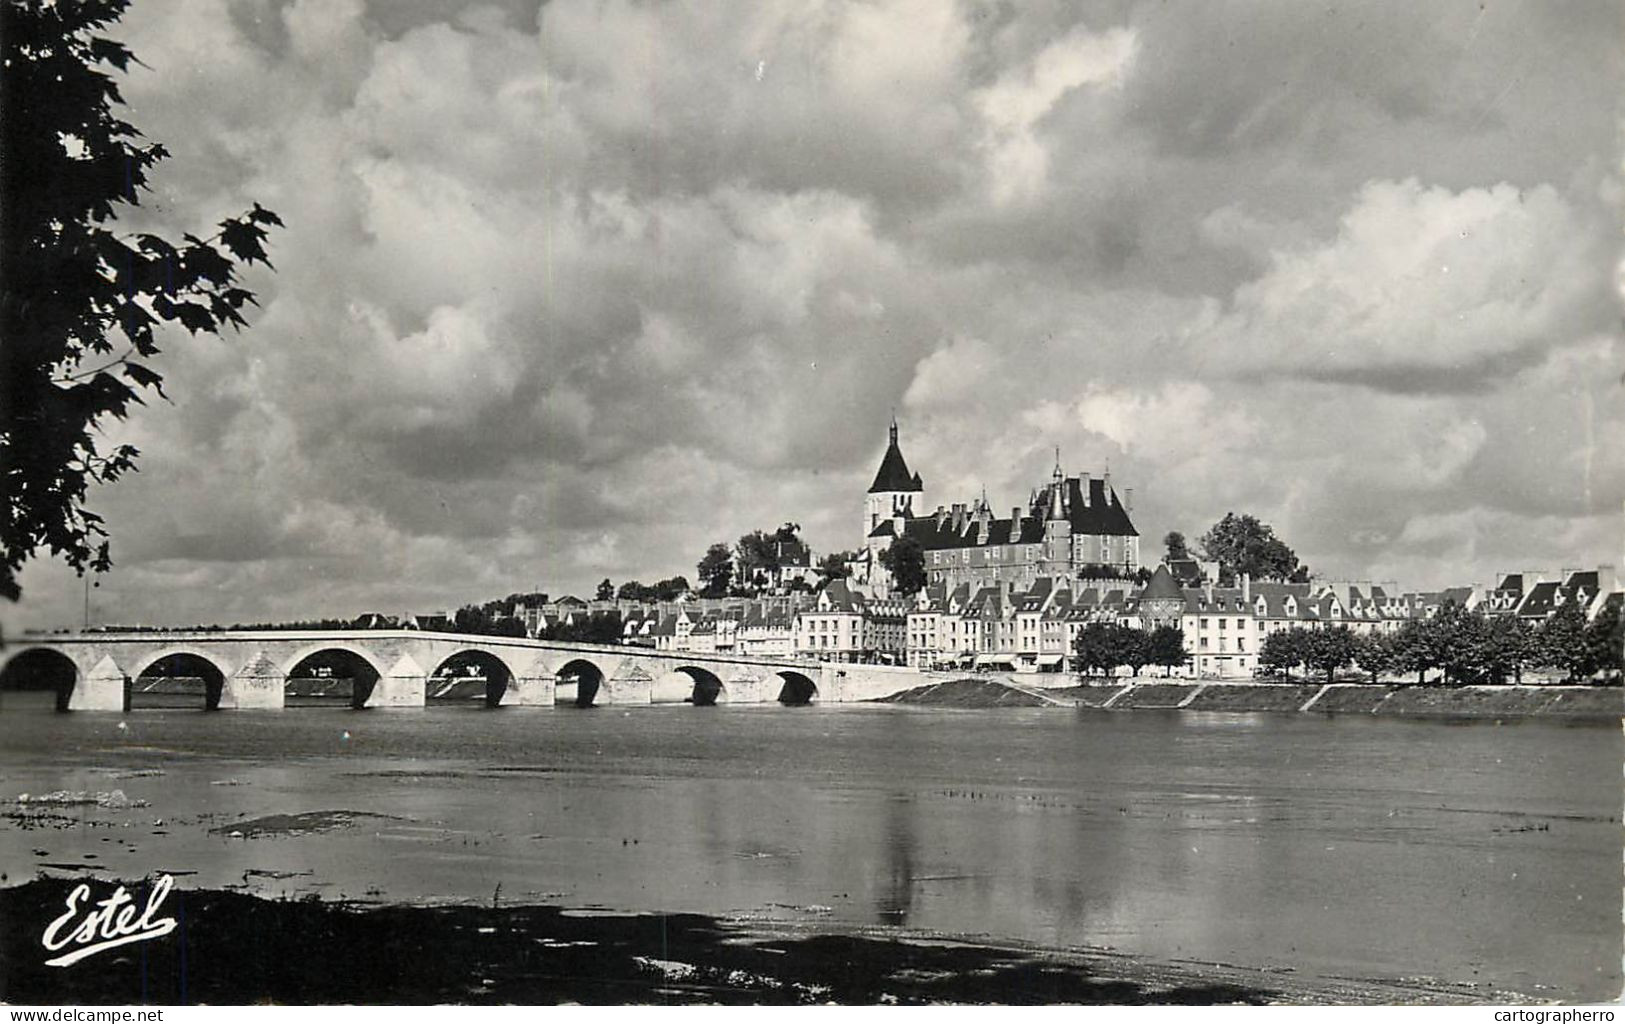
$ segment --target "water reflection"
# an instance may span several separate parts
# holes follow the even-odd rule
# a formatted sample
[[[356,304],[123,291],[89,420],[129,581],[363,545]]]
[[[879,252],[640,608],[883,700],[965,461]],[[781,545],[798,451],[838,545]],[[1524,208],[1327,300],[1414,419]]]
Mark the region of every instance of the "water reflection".
[[[47,699],[0,718],[0,800],[26,792],[123,790],[141,809],[74,808],[55,825],[0,817],[0,862],[30,873],[43,863],[95,863],[113,875],[189,869],[188,885],[235,885],[273,894],[444,900],[526,899],[636,911],[694,911],[782,918],[814,926],[894,926],[1339,973],[1424,974],[1607,997],[1620,984],[1619,730],[1533,724],[1447,729],[1419,721],[1273,716],[1071,714],[1042,709],[960,714],[895,708],[763,707],[470,710],[450,707],[383,715],[330,707],[259,713],[150,710],[128,716],[54,715]],[[229,834],[243,819],[336,810],[360,812],[343,828],[254,839]]]
[[[879,924],[907,925],[915,890],[915,847],[917,839],[913,824],[914,805],[908,793],[894,792],[885,800],[882,843],[886,866],[886,874],[877,891],[875,902],[875,916]]]

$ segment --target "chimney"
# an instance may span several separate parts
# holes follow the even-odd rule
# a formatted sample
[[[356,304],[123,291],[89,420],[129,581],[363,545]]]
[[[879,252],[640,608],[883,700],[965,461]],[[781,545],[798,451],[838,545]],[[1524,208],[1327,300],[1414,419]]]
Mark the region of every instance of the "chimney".
[[[1244,602],[1250,603],[1251,596],[1250,589],[1250,574],[1242,573],[1240,575],[1241,595]]]
[[[1009,542],[1013,544],[1019,542],[1021,530],[1022,516],[1022,511],[1019,505],[1012,508],[1011,527]]]
[[[1081,501],[1085,508],[1091,507],[1091,491],[1092,481],[1091,474],[1086,472],[1079,475]]]

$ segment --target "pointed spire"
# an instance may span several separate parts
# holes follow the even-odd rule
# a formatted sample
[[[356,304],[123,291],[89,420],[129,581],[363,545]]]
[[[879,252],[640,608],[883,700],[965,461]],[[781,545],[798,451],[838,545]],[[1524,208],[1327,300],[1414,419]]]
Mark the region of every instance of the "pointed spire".
[[[894,415],[889,430],[889,444],[868,493],[915,492],[923,489],[917,475],[910,472],[898,445],[898,425]]]

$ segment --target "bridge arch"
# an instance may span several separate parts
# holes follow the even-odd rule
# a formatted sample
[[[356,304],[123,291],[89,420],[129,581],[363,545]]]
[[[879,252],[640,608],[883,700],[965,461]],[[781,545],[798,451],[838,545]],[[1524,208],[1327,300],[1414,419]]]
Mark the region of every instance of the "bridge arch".
[[[378,681],[388,671],[372,653],[359,645],[336,641],[312,644],[302,649],[284,663],[282,670],[285,691],[292,686],[297,686],[296,680],[310,680],[326,678],[348,678],[350,682],[349,704],[358,708],[365,705]],[[295,692],[289,696],[302,697],[308,694]]]
[[[179,646],[160,649],[136,660],[130,671],[130,707],[173,707],[177,703],[173,698],[197,696],[191,703],[200,703],[205,710],[217,710],[229,669],[215,657],[196,648]],[[201,694],[192,694],[189,687],[165,688],[157,680],[195,678],[201,681]]]
[[[807,705],[818,699],[819,693],[816,683],[809,675],[795,670],[784,669],[775,672],[775,677],[781,681],[781,686],[777,699],[779,703],[789,705]]]
[[[312,643],[301,648],[282,663],[282,671],[285,678],[291,675],[300,664],[314,655],[328,651],[342,651],[355,656],[363,661],[379,676],[386,675],[387,668],[377,655],[360,644],[342,640],[332,640]]]
[[[72,692],[82,678],[79,666],[65,653],[52,647],[30,647],[14,652],[0,664],[0,693],[22,691],[46,691],[54,693],[56,710],[67,710]]]
[[[726,702],[726,686],[716,674],[705,668],[693,665],[684,665],[674,669],[674,673],[679,673],[691,680],[690,692],[686,700],[696,706],[712,706],[721,702]]]
[[[602,689],[606,676],[601,666],[589,658],[577,657],[564,662],[556,671],[556,702],[572,704],[577,707],[591,707]]]
[[[475,695],[467,692],[459,693],[460,685],[472,679],[483,679],[484,685],[480,695],[487,707],[500,706],[503,695],[517,677],[511,665],[501,655],[483,648],[472,647],[459,650],[444,658],[428,673],[428,700],[454,700]]]

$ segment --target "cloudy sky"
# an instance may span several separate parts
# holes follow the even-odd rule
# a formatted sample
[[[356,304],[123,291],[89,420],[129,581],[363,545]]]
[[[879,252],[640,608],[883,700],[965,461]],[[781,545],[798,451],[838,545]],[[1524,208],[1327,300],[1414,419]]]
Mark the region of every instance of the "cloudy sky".
[[[1147,555],[1170,528],[1196,536],[1228,509],[1263,517],[1317,570],[1423,587],[1488,579],[1496,570],[1621,563],[1625,348],[1619,295],[1621,18],[1612,2],[1271,3],[857,2],[718,3],[140,0],[117,32],[146,64],[123,83],[132,121],[173,150],[147,205],[177,235],[260,201],[283,216],[252,331],[224,340],[171,336],[162,359],[173,404],[153,404],[116,433],[144,449],[141,473],[92,496],[114,529],[116,568],[94,594],[100,621],[193,622],[437,609],[522,589],[587,592],[598,580],[690,575],[706,543],[794,519],[818,551],[855,546],[862,499],[894,411],[929,505],[971,499],[984,485],[996,508],[1021,502],[1054,460],[1131,488]],[[25,602],[0,612],[19,626],[78,622],[82,589],[69,571],[39,563],[24,573]]]

